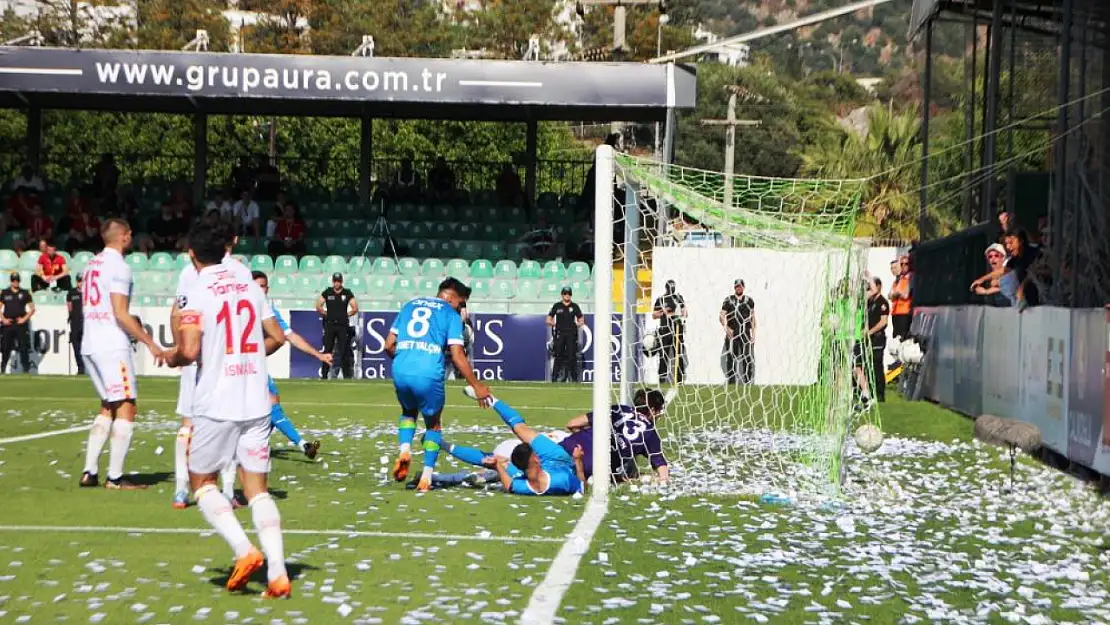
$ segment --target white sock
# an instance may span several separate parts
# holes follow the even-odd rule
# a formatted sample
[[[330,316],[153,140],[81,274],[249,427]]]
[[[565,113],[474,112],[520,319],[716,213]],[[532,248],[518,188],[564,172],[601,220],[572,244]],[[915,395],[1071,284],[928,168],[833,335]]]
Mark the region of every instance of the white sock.
[[[179,429],[176,436],[175,445],[175,492],[189,491],[189,476],[187,464],[189,445],[192,432],[192,427],[183,425]]]
[[[248,553],[252,546],[248,537],[233,512],[230,502],[219,491],[214,485],[209,484],[200,488],[196,494],[197,506],[206,520],[227,542],[235,554],[236,558],[242,557]]]
[[[237,463],[232,460],[220,473],[223,495],[230,500],[234,498],[234,488],[237,471]]]
[[[268,580],[272,581],[287,574],[284,562],[283,539],[281,529],[281,517],[275,502],[269,493],[262,493],[252,498],[249,504],[252,514],[253,523],[263,552],[266,557],[268,570],[267,574]]]
[[[109,461],[107,475],[108,479],[114,480],[120,478],[123,474],[124,463],[127,455],[132,437],[134,426],[132,422],[117,418],[112,424],[109,448]]]
[[[400,444],[400,452],[403,453],[411,453],[411,443],[404,443]]]
[[[94,418],[89,434],[87,445],[84,471],[94,475],[98,473],[99,456],[108,440],[111,427],[113,421],[108,417],[103,415],[99,415]]]
[[[431,467],[423,467],[421,479],[424,480],[431,480],[434,472],[434,469]]]

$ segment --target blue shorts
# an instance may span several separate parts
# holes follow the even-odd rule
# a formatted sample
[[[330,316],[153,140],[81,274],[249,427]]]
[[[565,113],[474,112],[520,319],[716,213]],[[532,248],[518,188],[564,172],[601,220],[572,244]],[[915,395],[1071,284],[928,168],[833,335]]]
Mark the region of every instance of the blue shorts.
[[[280,394],[273,378],[268,375],[268,390],[271,396],[279,396]]]
[[[398,378],[394,377],[393,383],[398,401],[404,413],[418,412],[425,417],[439,416],[445,406],[445,395],[444,382],[442,378],[407,377]]]

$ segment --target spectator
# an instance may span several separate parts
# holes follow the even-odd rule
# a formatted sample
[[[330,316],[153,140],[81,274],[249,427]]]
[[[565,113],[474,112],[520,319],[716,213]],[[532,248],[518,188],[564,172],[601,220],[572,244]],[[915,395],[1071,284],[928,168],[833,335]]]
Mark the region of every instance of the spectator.
[[[520,242],[525,243],[528,247],[525,251],[525,256],[531,259],[546,259],[554,257],[557,240],[557,233],[555,229],[548,226],[546,216],[541,213],[537,219],[536,226],[521,237]]]
[[[55,244],[51,240],[44,239],[41,246],[46,249],[40,256],[33,276],[31,280],[33,292],[49,289],[56,291],[69,291],[72,287],[72,283],[65,257],[58,254]]]
[[[282,218],[277,224],[274,236],[268,246],[268,253],[274,257],[284,254],[292,254],[299,258],[307,252],[305,242],[306,230],[305,226],[298,216],[296,204],[288,203],[284,207]]]
[[[36,203],[32,207],[30,215],[23,238],[15,240],[14,246],[17,252],[21,253],[27,249],[29,243],[34,242],[40,242],[39,246],[40,252],[43,251],[41,241],[45,239],[49,239],[53,237],[54,225],[53,220],[48,216],[43,213],[41,206]]]
[[[24,189],[31,193],[40,194],[44,192],[45,188],[42,178],[35,173],[33,168],[29,165],[24,165],[21,169],[19,176],[12,181],[11,188],[14,191]]]
[[[11,195],[5,204],[4,219],[9,229],[22,229],[28,227],[34,208],[40,205],[37,194],[21,187]]]
[[[188,229],[188,223],[176,214],[172,204],[166,203],[162,205],[160,214],[149,221],[147,225],[147,233],[140,242],[140,250],[148,255],[156,251],[168,252],[182,249],[182,238]]]
[[[1038,250],[1029,245],[1028,236],[1024,230],[1011,230],[1005,237],[1005,245],[1010,257],[1006,264],[1007,271],[1013,273],[1017,284],[1016,293],[1016,305],[1020,310],[1041,304],[1040,287],[1034,269],[1040,255]]]
[[[595,250],[594,245],[594,235],[593,220],[589,219],[585,223],[581,231],[575,257],[580,261],[587,262],[593,262]]]
[[[174,216],[179,220],[187,224],[192,220],[192,203],[189,198],[189,193],[183,185],[175,185],[168,200],[164,203],[169,205]]]
[[[456,187],[456,176],[443,157],[437,157],[433,168],[428,172],[429,189],[433,200],[442,201],[452,201],[455,199]]]
[[[70,189],[70,194],[67,200],[64,215],[58,224],[58,228],[59,232],[69,232],[73,221],[84,212],[89,211],[89,204],[87,200],[83,195],[79,186],[75,186]]]
[[[419,201],[421,194],[421,182],[419,174],[415,170],[411,159],[406,158],[402,160],[401,166],[400,170],[396,173],[392,184],[391,193],[392,198],[399,201]]]
[[[902,254],[898,260],[898,270],[894,277],[894,282],[889,293],[890,309],[891,307],[890,321],[892,329],[892,336],[899,341],[904,340],[910,337],[910,330],[912,323],[912,269],[909,254]],[[892,262],[892,273],[894,273],[894,267]]]
[[[205,213],[213,210],[217,210],[222,214],[230,214],[232,210],[231,204],[226,200],[223,192],[217,189],[213,194],[212,198],[205,204]]]
[[[109,204],[114,204],[116,200],[119,178],[119,170],[111,153],[104,153],[93,169],[93,187],[94,197]]]
[[[240,193],[240,199],[231,208],[231,212],[222,215],[238,235],[252,236],[256,238],[260,236],[260,206],[252,199],[252,194],[249,190],[245,190]]]
[[[212,228],[219,227],[224,217],[216,210],[210,210],[199,222],[207,227]]]
[[[523,188],[519,176],[511,163],[505,163],[496,181],[496,196],[501,206],[521,206],[523,202]]]
[[[87,203],[82,203],[75,206],[76,213],[69,216],[69,221],[66,244],[66,251],[72,254],[79,250],[99,251],[102,247],[102,241],[99,234],[100,222],[89,210]]]
[[[118,217],[132,223],[139,223],[139,208],[137,200],[131,194],[122,197],[120,202],[116,205],[114,202],[106,204],[101,202],[99,214],[111,217]]]
[[[229,184],[234,193],[241,193],[244,191],[253,191],[255,184],[254,172],[251,170],[248,156],[242,156],[235,167],[231,170]]]
[[[1006,273],[1005,265],[1006,257],[1005,248],[1000,244],[994,243],[986,248],[985,255],[989,271],[972,283],[970,288],[972,292],[985,298],[988,304],[996,306],[1009,306],[1014,305],[1016,298],[1016,284],[1011,276],[1007,281],[1007,288],[1003,290],[1003,278]]]

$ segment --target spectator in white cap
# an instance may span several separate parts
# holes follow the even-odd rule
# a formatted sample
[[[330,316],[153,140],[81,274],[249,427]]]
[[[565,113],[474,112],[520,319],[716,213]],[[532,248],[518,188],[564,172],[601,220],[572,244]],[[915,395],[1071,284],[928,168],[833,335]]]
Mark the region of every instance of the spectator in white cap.
[[[990,270],[971,284],[970,290],[976,294],[987,298],[987,302],[995,305],[1006,306],[1011,306],[1016,298],[1016,284],[1012,277],[1007,275],[1005,264],[1007,255],[1005,249],[1001,244],[993,243],[986,248],[985,256]]]

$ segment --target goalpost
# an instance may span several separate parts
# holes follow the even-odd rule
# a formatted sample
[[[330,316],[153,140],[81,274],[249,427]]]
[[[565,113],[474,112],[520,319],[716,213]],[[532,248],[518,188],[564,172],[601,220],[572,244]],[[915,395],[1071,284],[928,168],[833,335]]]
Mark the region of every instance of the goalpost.
[[[608,414],[611,402],[631,405],[638,391],[662,390],[670,401],[655,426],[671,476],[668,486],[649,486],[629,475],[636,488],[656,488],[678,494],[709,493],[795,496],[838,494],[843,477],[842,455],[854,428],[865,423],[879,424],[877,410],[863,410],[855,381],[857,365],[870,374],[870,350],[855,353],[864,332],[866,242],[852,238],[863,182],[854,180],[795,180],[720,174],[665,164],[618,153],[603,145],[596,152],[593,411],[598,415]],[[595,477],[631,470],[646,474],[663,459],[652,457],[651,467],[632,467],[620,453],[611,468],[610,451],[625,433],[612,431],[609,419],[594,419],[593,456]],[[727,341],[721,311],[727,297],[735,295],[753,306],[750,340]],[[652,316],[655,302],[666,295],[669,280],[684,303],[672,325]],[[609,480],[593,479],[593,489],[605,494]],[[726,183],[732,185],[731,205],[724,205]]]

